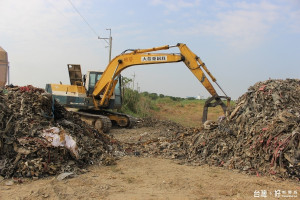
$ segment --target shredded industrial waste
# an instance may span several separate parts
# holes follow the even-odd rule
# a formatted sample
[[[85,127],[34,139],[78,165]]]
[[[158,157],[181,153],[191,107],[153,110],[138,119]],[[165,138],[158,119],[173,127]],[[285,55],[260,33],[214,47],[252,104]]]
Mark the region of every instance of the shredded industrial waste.
[[[113,162],[113,158],[111,154],[110,138],[85,123],[72,113],[67,111],[59,104],[52,99],[51,95],[45,93],[43,89],[32,87],[34,86],[25,86],[23,87],[8,87],[5,89],[0,89],[0,176],[7,178],[10,177],[41,177],[63,173],[74,173],[78,174],[85,171],[86,166],[96,163],[108,164]]]
[[[132,143],[128,142],[124,144],[125,151],[130,154],[148,156],[161,156],[167,158],[180,160],[181,163],[196,165],[208,164],[259,176],[264,175],[269,175],[284,178],[300,179],[300,79],[287,79],[285,80],[270,80],[259,82],[250,87],[247,92],[237,100],[235,105],[226,116],[223,120],[217,122],[207,121],[202,128],[185,128],[171,122],[168,123],[159,121],[155,119],[143,119],[144,126],[152,126],[157,127],[156,136],[147,132],[148,138],[143,135],[138,142]]]
[[[105,164],[114,163],[116,157],[127,155],[140,156],[157,156],[176,160],[182,164],[197,165],[206,164],[221,167],[259,176],[265,175],[300,180],[300,79],[294,79],[278,80],[280,79],[259,82],[250,87],[235,103],[234,107],[230,109],[226,116],[221,117],[219,121],[207,121],[202,128],[186,128],[173,122],[147,118],[141,120],[137,127],[155,127],[153,132],[141,132],[138,140],[129,140],[121,142],[104,134],[99,132],[79,119],[76,115],[67,111],[42,90],[31,86],[0,89],[0,176],[6,177],[41,177],[51,175],[62,174],[63,177],[84,172],[86,166],[98,162]]]

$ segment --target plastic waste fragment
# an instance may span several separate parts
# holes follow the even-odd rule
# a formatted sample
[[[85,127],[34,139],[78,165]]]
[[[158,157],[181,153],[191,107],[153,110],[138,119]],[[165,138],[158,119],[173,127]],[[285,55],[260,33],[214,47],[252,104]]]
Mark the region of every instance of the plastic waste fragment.
[[[61,130],[57,127],[52,127],[52,128],[44,130],[43,129],[42,135],[47,141],[51,143],[51,145],[55,147],[59,147],[60,146],[65,147],[71,151],[71,152],[76,158],[77,160],[79,157],[78,148],[75,140],[68,134],[63,130]]]
[[[64,172],[66,173],[62,173],[57,176],[57,180],[60,181],[74,174],[73,172]]]

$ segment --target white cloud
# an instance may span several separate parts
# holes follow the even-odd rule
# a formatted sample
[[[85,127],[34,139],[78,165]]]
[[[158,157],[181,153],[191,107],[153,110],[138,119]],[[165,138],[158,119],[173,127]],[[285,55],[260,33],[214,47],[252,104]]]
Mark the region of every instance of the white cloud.
[[[127,24],[123,24],[113,27],[112,28],[114,32],[114,37],[119,38],[135,37],[139,35],[143,35],[145,31],[140,28],[143,25],[139,23],[125,23]]]
[[[294,33],[300,33],[300,9],[293,12],[290,12],[288,22],[289,22],[288,24],[288,28]]]
[[[247,48],[255,46],[267,38],[272,29],[280,24],[285,26],[290,29],[289,31],[300,32],[300,13],[299,9],[294,11],[290,4],[284,6],[276,4],[271,1],[249,2],[238,2],[234,3],[230,6],[221,1],[215,1],[217,2],[214,6],[215,13],[203,16],[190,28],[183,30],[176,30],[174,29],[170,30],[173,34],[190,35],[188,34],[197,35],[209,35],[214,36],[230,46],[242,48]]]
[[[5,30],[5,35],[13,40],[34,41],[40,41],[50,39],[54,36],[56,36],[59,31],[61,36],[67,31],[66,27],[68,27],[69,22],[55,10],[50,6],[52,5],[47,5],[44,1],[32,0],[28,0],[26,1],[5,1],[1,3],[0,13],[1,17],[0,22],[0,29]],[[73,17],[74,14],[65,13],[65,17]],[[60,8],[61,7],[66,5],[60,4]]]
[[[135,12],[134,10],[130,10],[126,12],[128,13],[127,14],[132,16],[136,13]]]
[[[188,0],[175,0],[177,1],[171,0],[152,0],[151,3],[152,5],[157,6],[161,6],[165,7],[165,14],[170,14],[168,13],[178,11],[183,8],[193,7],[199,5],[200,0],[192,0],[194,1]]]
[[[0,43],[3,48],[8,51],[10,66],[11,64],[11,79],[14,84],[32,84],[37,86],[44,87],[45,82],[56,82],[60,80],[67,80],[67,72],[65,67],[67,63],[99,63],[101,58],[99,59],[100,51],[97,56],[94,50],[104,49],[99,40],[97,41],[96,37],[87,27],[79,16],[75,13],[70,4],[66,1],[17,0],[13,1],[5,0],[1,1],[0,12]],[[79,1],[72,1],[75,6],[80,6]],[[54,76],[50,77],[46,74],[51,74]]]
[[[260,7],[256,5],[250,6],[244,8],[245,4],[244,4],[236,10],[219,13],[217,16],[217,20],[213,21],[209,21],[204,24],[201,30],[206,34],[211,34],[230,42],[230,44],[235,46],[244,45],[248,46],[253,44],[258,43],[263,39],[272,26],[272,25],[279,17],[273,7],[269,7],[267,4],[266,7]]]

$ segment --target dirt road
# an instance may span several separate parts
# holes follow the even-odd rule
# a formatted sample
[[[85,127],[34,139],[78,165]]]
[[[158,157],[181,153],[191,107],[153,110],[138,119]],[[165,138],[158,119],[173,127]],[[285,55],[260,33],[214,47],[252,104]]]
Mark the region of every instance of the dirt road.
[[[215,167],[203,166],[195,166],[179,165],[176,160],[172,160],[155,157],[129,156],[123,156],[114,166],[101,166],[95,165],[89,168],[87,173],[71,178],[67,178],[61,181],[54,177],[47,178],[33,181],[25,179],[23,183],[13,183],[9,180],[0,180],[0,199],[22,199],[26,200],[33,199],[120,199],[278,199],[277,196],[281,199],[298,199],[300,195],[300,187],[299,183],[285,180],[272,179],[271,177],[263,177],[251,176]],[[145,127],[132,129],[118,129],[112,130],[112,135],[121,142],[133,142],[141,139],[141,135],[151,135],[151,137],[155,137],[159,135],[157,128]],[[283,197],[291,193],[293,197]]]

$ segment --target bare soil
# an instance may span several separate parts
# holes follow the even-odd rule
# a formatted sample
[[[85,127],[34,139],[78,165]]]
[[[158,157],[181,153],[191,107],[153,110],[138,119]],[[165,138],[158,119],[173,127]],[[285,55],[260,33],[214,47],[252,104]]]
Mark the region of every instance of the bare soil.
[[[151,111],[153,117],[163,120],[171,120],[175,122],[183,125],[186,127],[197,127],[201,126],[202,117],[204,102],[206,101],[194,100],[186,100],[188,101],[177,102],[171,101],[173,102],[162,103],[164,102],[157,103],[157,107],[160,109],[156,111]],[[208,120],[218,120],[219,117],[224,115],[222,110],[220,106],[215,107],[209,108],[209,111],[207,117]]]
[[[0,199],[22,199],[26,200],[37,199],[124,199],[275,199],[275,190],[281,190],[281,197],[278,199],[298,199],[295,197],[283,197],[283,192],[297,192],[299,200],[300,192],[300,184],[289,180],[282,180],[271,177],[251,176],[220,168],[208,166],[196,166],[180,165],[174,160],[152,157],[125,156],[118,160],[116,165],[108,166],[101,166],[95,165],[88,168],[87,173],[59,181],[56,176],[37,180],[26,179],[22,179],[22,181],[0,180]],[[142,127],[131,129],[113,129],[110,134],[120,141],[127,143],[133,143],[140,140],[149,139],[158,137],[160,133],[157,128],[149,127]],[[262,197],[254,198],[254,192],[266,191],[266,198]]]

